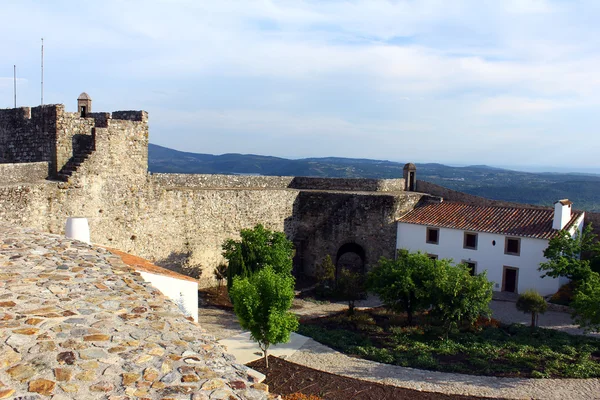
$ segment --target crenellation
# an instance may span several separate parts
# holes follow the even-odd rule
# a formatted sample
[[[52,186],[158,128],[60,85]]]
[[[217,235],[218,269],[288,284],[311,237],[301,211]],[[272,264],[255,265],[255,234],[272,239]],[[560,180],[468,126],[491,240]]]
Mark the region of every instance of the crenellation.
[[[145,111],[113,111],[112,114],[112,120],[124,120],[144,122],[148,122],[148,113]]]

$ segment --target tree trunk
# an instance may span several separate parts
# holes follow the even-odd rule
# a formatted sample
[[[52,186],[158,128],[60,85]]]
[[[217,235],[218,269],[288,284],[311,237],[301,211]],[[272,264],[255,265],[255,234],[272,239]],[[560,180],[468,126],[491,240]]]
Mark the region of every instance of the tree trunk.
[[[269,368],[268,363],[268,352],[269,344],[263,344],[259,343],[259,346],[263,352],[264,355],[265,367],[267,369]]]
[[[533,312],[531,314],[531,328],[534,329],[536,325],[536,314],[537,313]]]
[[[349,301],[349,308],[348,313],[350,316],[354,315],[354,307],[355,305],[353,300],[351,301]]]

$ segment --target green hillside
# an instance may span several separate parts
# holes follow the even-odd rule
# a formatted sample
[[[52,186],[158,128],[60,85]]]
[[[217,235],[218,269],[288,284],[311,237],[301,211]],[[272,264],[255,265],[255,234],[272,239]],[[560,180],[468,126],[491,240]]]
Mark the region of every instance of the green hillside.
[[[493,199],[523,203],[549,206],[558,199],[568,198],[574,202],[576,208],[591,211],[600,211],[600,175],[568,173],[530,173],[478,165],[463,167],[454,167],[433,163],[417,164],[417,178],[441,185],[448,188]],[[149,148],[149,170],[153,172],[215,174],[254,174],[280,176],[305,176],[361,178],[395,178],[402,177],[404,163],[378,160],[341,158],[313,158],[293,160],[283,158],[254,155],[233,154],[213,155],[182,152],[151,144]]]

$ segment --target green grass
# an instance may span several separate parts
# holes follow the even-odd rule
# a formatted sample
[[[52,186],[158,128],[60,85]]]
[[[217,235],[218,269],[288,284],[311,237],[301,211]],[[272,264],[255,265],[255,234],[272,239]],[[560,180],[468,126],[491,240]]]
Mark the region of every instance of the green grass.
[[[600,377],[600,340],[568,334],[548,329],[537,329],[532,333],[529,327],[518,324],[498,327],[486,327],[479,331],[452,332],[446,340],[440,329],[434,326],[406,327],[390,324],[382,324],[379,317],[361,313],[352,318],[340,315],[300,324],[298,332],[344,353],[375,361],[402,366],[441,371],[480,375],[545,378],[585,378]]]

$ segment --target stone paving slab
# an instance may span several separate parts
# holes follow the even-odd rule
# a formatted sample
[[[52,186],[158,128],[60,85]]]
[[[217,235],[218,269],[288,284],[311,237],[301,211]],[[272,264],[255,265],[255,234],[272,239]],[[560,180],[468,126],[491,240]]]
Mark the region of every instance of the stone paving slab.
[[[259,359],[264,356],[257,343],[251,339],[249,332],[244,332],[240,334],[217,342],[226,348],[225,349],[235,357],[237,362],[242,364],[246,364]],[[309,338],[292,332],[290,336],[290,342],[278,344],[270,347],[268,351],[269,355],[283,358],[287,358],[303,346]]]
[[[106,250],[63,238],[26,229],[0,225],[0,398],[42,399],[52,397],[58,399],[196,399],[266,399],[265,385],[254,382],[246,367],[239,364],[198,325],[186,319],[177,306],[148,284],[119,258]]]

